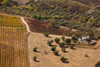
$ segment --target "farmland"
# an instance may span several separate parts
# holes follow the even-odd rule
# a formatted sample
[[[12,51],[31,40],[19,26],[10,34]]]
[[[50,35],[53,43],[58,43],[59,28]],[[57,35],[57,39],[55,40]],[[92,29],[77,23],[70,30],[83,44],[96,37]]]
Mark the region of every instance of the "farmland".
[[[25,29],[23,23],[22,25],[19,17],[18,17],[2,14],[0,14],[0,65],[1,65],[0,67],[28,67],[27,55],[26,48],[27,50],[26,45],[26,34]]]

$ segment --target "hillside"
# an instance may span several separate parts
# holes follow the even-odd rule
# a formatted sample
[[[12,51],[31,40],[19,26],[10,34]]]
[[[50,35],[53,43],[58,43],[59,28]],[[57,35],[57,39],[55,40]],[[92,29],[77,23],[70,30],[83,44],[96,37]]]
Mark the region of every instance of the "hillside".
[[[79,2],[87,5],[90,5],[90,6],[100,6],[100,0],[74,0],[74,1],[77,1]],[[29,0],[12,0],[18,2],[19,4],[24,4],[30,1]],[[72,0],[70,0],[71,2]],[[38,0],[39,1],[39,0]],[[41,1],[41,0],[40,0]],[[69,1],[69,0],[68,0]]]
[[[76,0],[74,1],[78,1],[85,4],[93,6],[100,6],[100,0]]]
[[[18,2],[20,4],[24,4],[28,2],[30,0],[12,0]]]

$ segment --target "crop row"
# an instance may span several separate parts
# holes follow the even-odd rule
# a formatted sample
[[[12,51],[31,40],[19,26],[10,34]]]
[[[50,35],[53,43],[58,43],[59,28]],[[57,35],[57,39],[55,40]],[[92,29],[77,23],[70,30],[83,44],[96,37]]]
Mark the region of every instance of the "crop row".
[[[23,26],[21,23],[20,18],[15,16],[4,15],[0,14],[0,26],[8,26],[15,27],[19,27]]]

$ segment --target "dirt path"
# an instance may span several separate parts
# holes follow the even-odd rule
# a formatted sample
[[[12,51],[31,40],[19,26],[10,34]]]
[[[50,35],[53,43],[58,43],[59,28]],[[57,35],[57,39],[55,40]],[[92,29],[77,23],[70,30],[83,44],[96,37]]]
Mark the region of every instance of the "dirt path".
[[[91,49],[77,48],[74,50],[69,49],[71,48],[66,48],[67,53],[63,53],[61,50],[61,48],[57,45],[58,46],[57,49],[58,51],[59,49],[59,52],[60,56],[55,56],[51,50],[51,48],[47,45],[47,41],[50,40],[52,40],[57,37],[61,38],[61,36],[57,35],[50,35],[50,38],[44,37],[45,36],[41,33],[39,33],[31,32],[29,27],[27,23],[26,22],[22,16],[21,18],[24,22],[26,26],[27,30],[27,32],[31,33],[30,34],[28,38],[28,47],[29,59],[30,67],[95,67],[95,65],[100,59],[100,48],[96,49]],[[60,57],[62,56],[66,56],[64,57],[68,58],[69,63],[63,63],[60,61]],[[38,62],[34,62],[33,59],[34,56],[37,56],[38,60]],[[33,52],[33,49],[34,47],[38,47],[38,52]],[[87,53],[89,57],[85,57],[85,56]],[[98,43],[99,46],[100,42],[100,40]],[[45,54],[46,51],[48,54]],[[54,44],[55,46],[55,43]]]
[[[27,23],[24,19],[24,17],[20,17],[22,21],[25,25],[27,32],[31,32],[30,29],[29,25]]]

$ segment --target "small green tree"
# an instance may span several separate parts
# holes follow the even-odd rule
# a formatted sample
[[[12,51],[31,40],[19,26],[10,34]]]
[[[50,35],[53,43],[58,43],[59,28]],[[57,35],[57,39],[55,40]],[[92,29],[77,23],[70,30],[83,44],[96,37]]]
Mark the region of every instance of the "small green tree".
[[[56,49],[56,47],[54,46],[50,49],[53,51],[57,50]]]
[[[36,55],[35,57],[34,55],[33,60],[36,61],[37,59]]]
[[[64,47],[65,43],[66,42],[60,42],[58,43],[60,47]]]
[[[36,46],[33,50],[35,52],[37,52],[37,48],[38,49]]]
[[[65,38],[63,35],[61,38],[64,42]]]
[[[56,50],[52,52],[56,55],[58,55],[58,51]]]
[[[86,39],[87,42],[91,42],[91,39],[89,38]]]
[[[71,39],[66,39],[65,42],[69,44],[71,43]]]
[[[66,48],[62,48],[62,51],[65,52],[66,52]]]
[[[50,47],[53,42],[53,40],[51,40],[47,42],[47,43]]]
[[[44,36],[47,37],[49,36],[49,33],[44,33]]]
[[[62,57],[59,59],[63,62],[66,62],[67,58],[63,57]]]
[[[100,39],[100,36],[98,36],[98,39]]]
[[[60,38],[55,38],[55,42],[58,43],[60,42]]]
[[[38,18],[36,19],[40,19],[38,20],[42,19],[41,15],[40,15],[36,17]]]
[[[70,47],[72,50],[74,48],[74,44],[71,44]]]
[[[11,6],[11,4],[10,0],[3,0],[3,4],[6,6]]]
[[[35,15],[33,15],[32,18],[37,19],[37,16]]]
[[[75,42],[79,41],[78,40],[78,38],[74,36],[73,35],[72,40]]]

